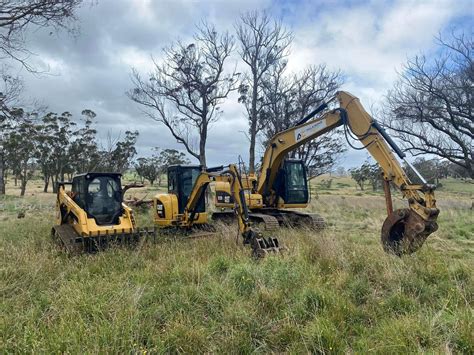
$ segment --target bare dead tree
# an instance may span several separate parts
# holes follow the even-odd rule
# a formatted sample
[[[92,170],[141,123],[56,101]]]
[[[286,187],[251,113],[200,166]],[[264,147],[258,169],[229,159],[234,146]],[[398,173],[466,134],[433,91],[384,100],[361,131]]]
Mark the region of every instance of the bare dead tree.
[[[452,33],[449,40],[439,37],[437,38],[439,49],[437,56],[433,58],[423,55],[417,56],[407,62],[397,84],[387,95],[388,110],[386,114],[385,125],[392,130],[403,145],[406,151],[410,151],[415,156],[422,156],[426,154],[431,154],[447,160],[466,170],[471,178],[474,178],[474,119],[473,115],[474,99],[474,65],[473,61],[474,45],[472,36]]]
[[[132,73],[132,81],[134,88],[127,93],[131,99],[143,106],[145,114],[166,126],[177,141],[183,145],[189,154],[198,159],[201,165],[206,166],[206,145],[208,132],[210,125],[219,119],[221,110],[219,106],[227,97],[230,92],[237,89],[237,75],[234,71],[226,72],[224,64],[234,48],[234,40],[228,33],[218,34],[214,26],[204,22],[198,27],[193,43],[187,45],[179,41],[164,50],[164,59],[159,63],[155,63],[154,72],[150,74],[147,80],[142,79],[135,69]],[[197,139],[193,132],[197,131]],[[196,148],[196,139],[198,143]]]
[[[280,21],[273,20],[268,13],[255,11],[242,14],[239,21],[235,26],[237,36],[240,46],[239,53],[244,63],[249,67],[249,71],[244,77],[239,88],[240,95],[239,102],[243,103],[247,111],[249,122],[249,138],[250,142],[249,153],[249,166],[250,172],[255,172],[255,152],[257,136],[262,127],[259,123],[259,116],[264,107],[264,103],[262,99],[262,93],[263,87],[262,83],[264,75],[275,65],[283,59],[289,54],[289,48],[293,38],[292,33],[286,29]]]
[[[25,44],[27,37],[27,29],[31,27],[47,27],[55,30],[64,29],[62,30],[74,31],[72,25],[76,19],[75,12],[83,0],[0,0],[0,58],[4,59],[9,58],[14,60],[20,62],[23,67],[30,71],[35,71],[35,69],[27,60],[32,54]]]
[[[5,194],[6,185],[5,184],[7,167],[6,166],[6,154],[4,145],[6,133],[10,127],[11,120],[16,117],[21,116],[18,108],[16,108],[21,92],[23,88],[22,81],[17,77],[12,76],[8,74],[4,67],[1,68],[1,85],[2,85],[0,93],[0,195]]]
[[[329,98],[333,96],[342,83],[343,79],[340,71],[329,71],[325,65],[311,66],[298,74],[288,76],[285,72],[286,65],[282,62],[274,67],[265,75],[263,85],[263,99],[265,106],[261,113],[262,131],[265,139],[264,144],[277,133],[291,127],[303,117]],[[311,178],[324,174],[334,167],[346,149],[341,132],[333,131],[305,144],[291,153],[291,157],[303,160],[308,169]]]

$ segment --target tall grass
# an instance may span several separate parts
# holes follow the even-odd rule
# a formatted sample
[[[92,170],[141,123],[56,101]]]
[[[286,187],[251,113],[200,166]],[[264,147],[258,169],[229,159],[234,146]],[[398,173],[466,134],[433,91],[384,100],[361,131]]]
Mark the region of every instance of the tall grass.
[[[20,221],[8,208],[0,221],[2,264],[1,290],[2,294],[1,353],[20,352],[114,352],[140,353],[151,352],[193,352],[246,353],[255,352],[326,353],[367,352],[384,353],[443,352],[474,353],[473,308],[474,297],[472,211],[446,206],[440,217],[440,231],[430,238],[418,253],[400,258],[382,253],[378,235],[383,217],[383,199],[372,197],[321,196],[313,205],[329,220],[328,230],[318,234],[305,230],[283,229],[275,233],[288,248],[286,253],[257,261],[249,257],[250,251],[236,242],[237,226],[219,226],[217,235],[211,238],[172,241],[168,239],[152,244],[145,243],[134,249],[114,248],[98,254],[68,257],[48,239],[54,211],[33,209]],[[144,214],[139,220],[143,223],[148,219]]]

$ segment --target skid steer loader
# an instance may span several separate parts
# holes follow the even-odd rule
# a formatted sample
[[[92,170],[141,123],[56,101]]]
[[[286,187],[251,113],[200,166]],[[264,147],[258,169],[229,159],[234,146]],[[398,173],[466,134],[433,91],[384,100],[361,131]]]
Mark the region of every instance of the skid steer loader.
[[[72,253],[91,252],[99,250],[113,243],[124,243],[131,244],[135,243],[141,238],[155,232],[146,229],[142,230],[137,229],[132,209],[123,203],[124,189],[121,184],[121,173],[105,173],[91,172],[74,176],[71,182],[59,182],[57,195],[55,224],[51,232],[53,239],[60,243],[66,250]],[[70,185],[71,189],[66,191],[65,185]]]

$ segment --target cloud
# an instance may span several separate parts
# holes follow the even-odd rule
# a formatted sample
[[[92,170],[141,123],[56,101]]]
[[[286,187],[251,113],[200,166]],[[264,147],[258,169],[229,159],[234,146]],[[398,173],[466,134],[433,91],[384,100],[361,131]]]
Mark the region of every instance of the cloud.
[[[22,72],[28,89],[26,95],[41,101],[57,112],[70,111],[78,117],[84,108],[93,109],[97,114],[102,138],[106,138],[107,132],[115,136],[128,129],[141,131],[138,146],[140,154],[148,154],[153,146],[181,148],[165,127],[143,116],[138,107],[124,93],[131,88],[130,72],[132,66],[144,74],[152,69],[151,55],[159,59],[162,48],[177,38],[189,40],[197,23],[202,19],[215,23],[219,30],[232,30],[240,12],[266,8],[294,31],[295,39],[289,59],[289,68],[294,71],[302,70],[305,66],[324,62],[332,69],[342,69],[346,78],[345,89],[360,97],[366,107],[377,104],[396,79],[396,72],[407,58],[423,51],[432,52],[434,44],[433,37],[444,28],[456,25],[459,17],[470,12],[471,1],[365,1],[259,0],[216,0],[200,1],[178,0],[101,0],[95,6],[84,5],[79,12],[81,32],[76,38],[64,33],[50,35],[50,30],[35,30],[28,34],[30,49],[38,55],[33,59],[40,68],[48,68],[53,75],[37,76]],[[239,155],[248,157],[247,123],[243,109],[234,95],[222,105],[224,112],[220,121],[211,128],[207,145],[208,163],[212,165],[236,161]],[[344,165],[357,165],[365,159],[366,152],[349,152]],[[233,65],[236,59],[232,58],[229,64]]]

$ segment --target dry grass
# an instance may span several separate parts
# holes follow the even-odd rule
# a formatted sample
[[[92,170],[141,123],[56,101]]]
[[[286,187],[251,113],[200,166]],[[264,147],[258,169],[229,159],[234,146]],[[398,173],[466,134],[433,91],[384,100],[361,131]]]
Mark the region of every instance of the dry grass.
[[[54,196],[32,191],[23,200],[9,195],[0,202],[0,227],[2,258],[2,319],[1,352],[115,352],[200,352],[245,353],[256,352],[325,353],[370,352],[381,353],[446,352],[473,353],[474,254],[472,212],[469,208],[472,196],[442,191],[437,195],[441,210],[439,231],[428,239],[424,247],[416,254],[400,258],[384,254],[379,243],[379,230],[384,217],[383,197],[366,193],[360,197],[343,189],[313,198],[311,208],[325,216],[329,223],[328,230],[318,234],[305,230],[282,229],[276,234],[289,250],[283,255],[256,261],[249,258],[249,250],[236,243],[236,226],[221,225],[217,237],[194,240],[166,240],[132,249],[111,249],[99,254],[68,257],[52,244],[49,235],[54,209]],[[141,226],[151,222],[146,213],[139,216]],[[26,219],[15,218],[19,209],[26,210]]]

